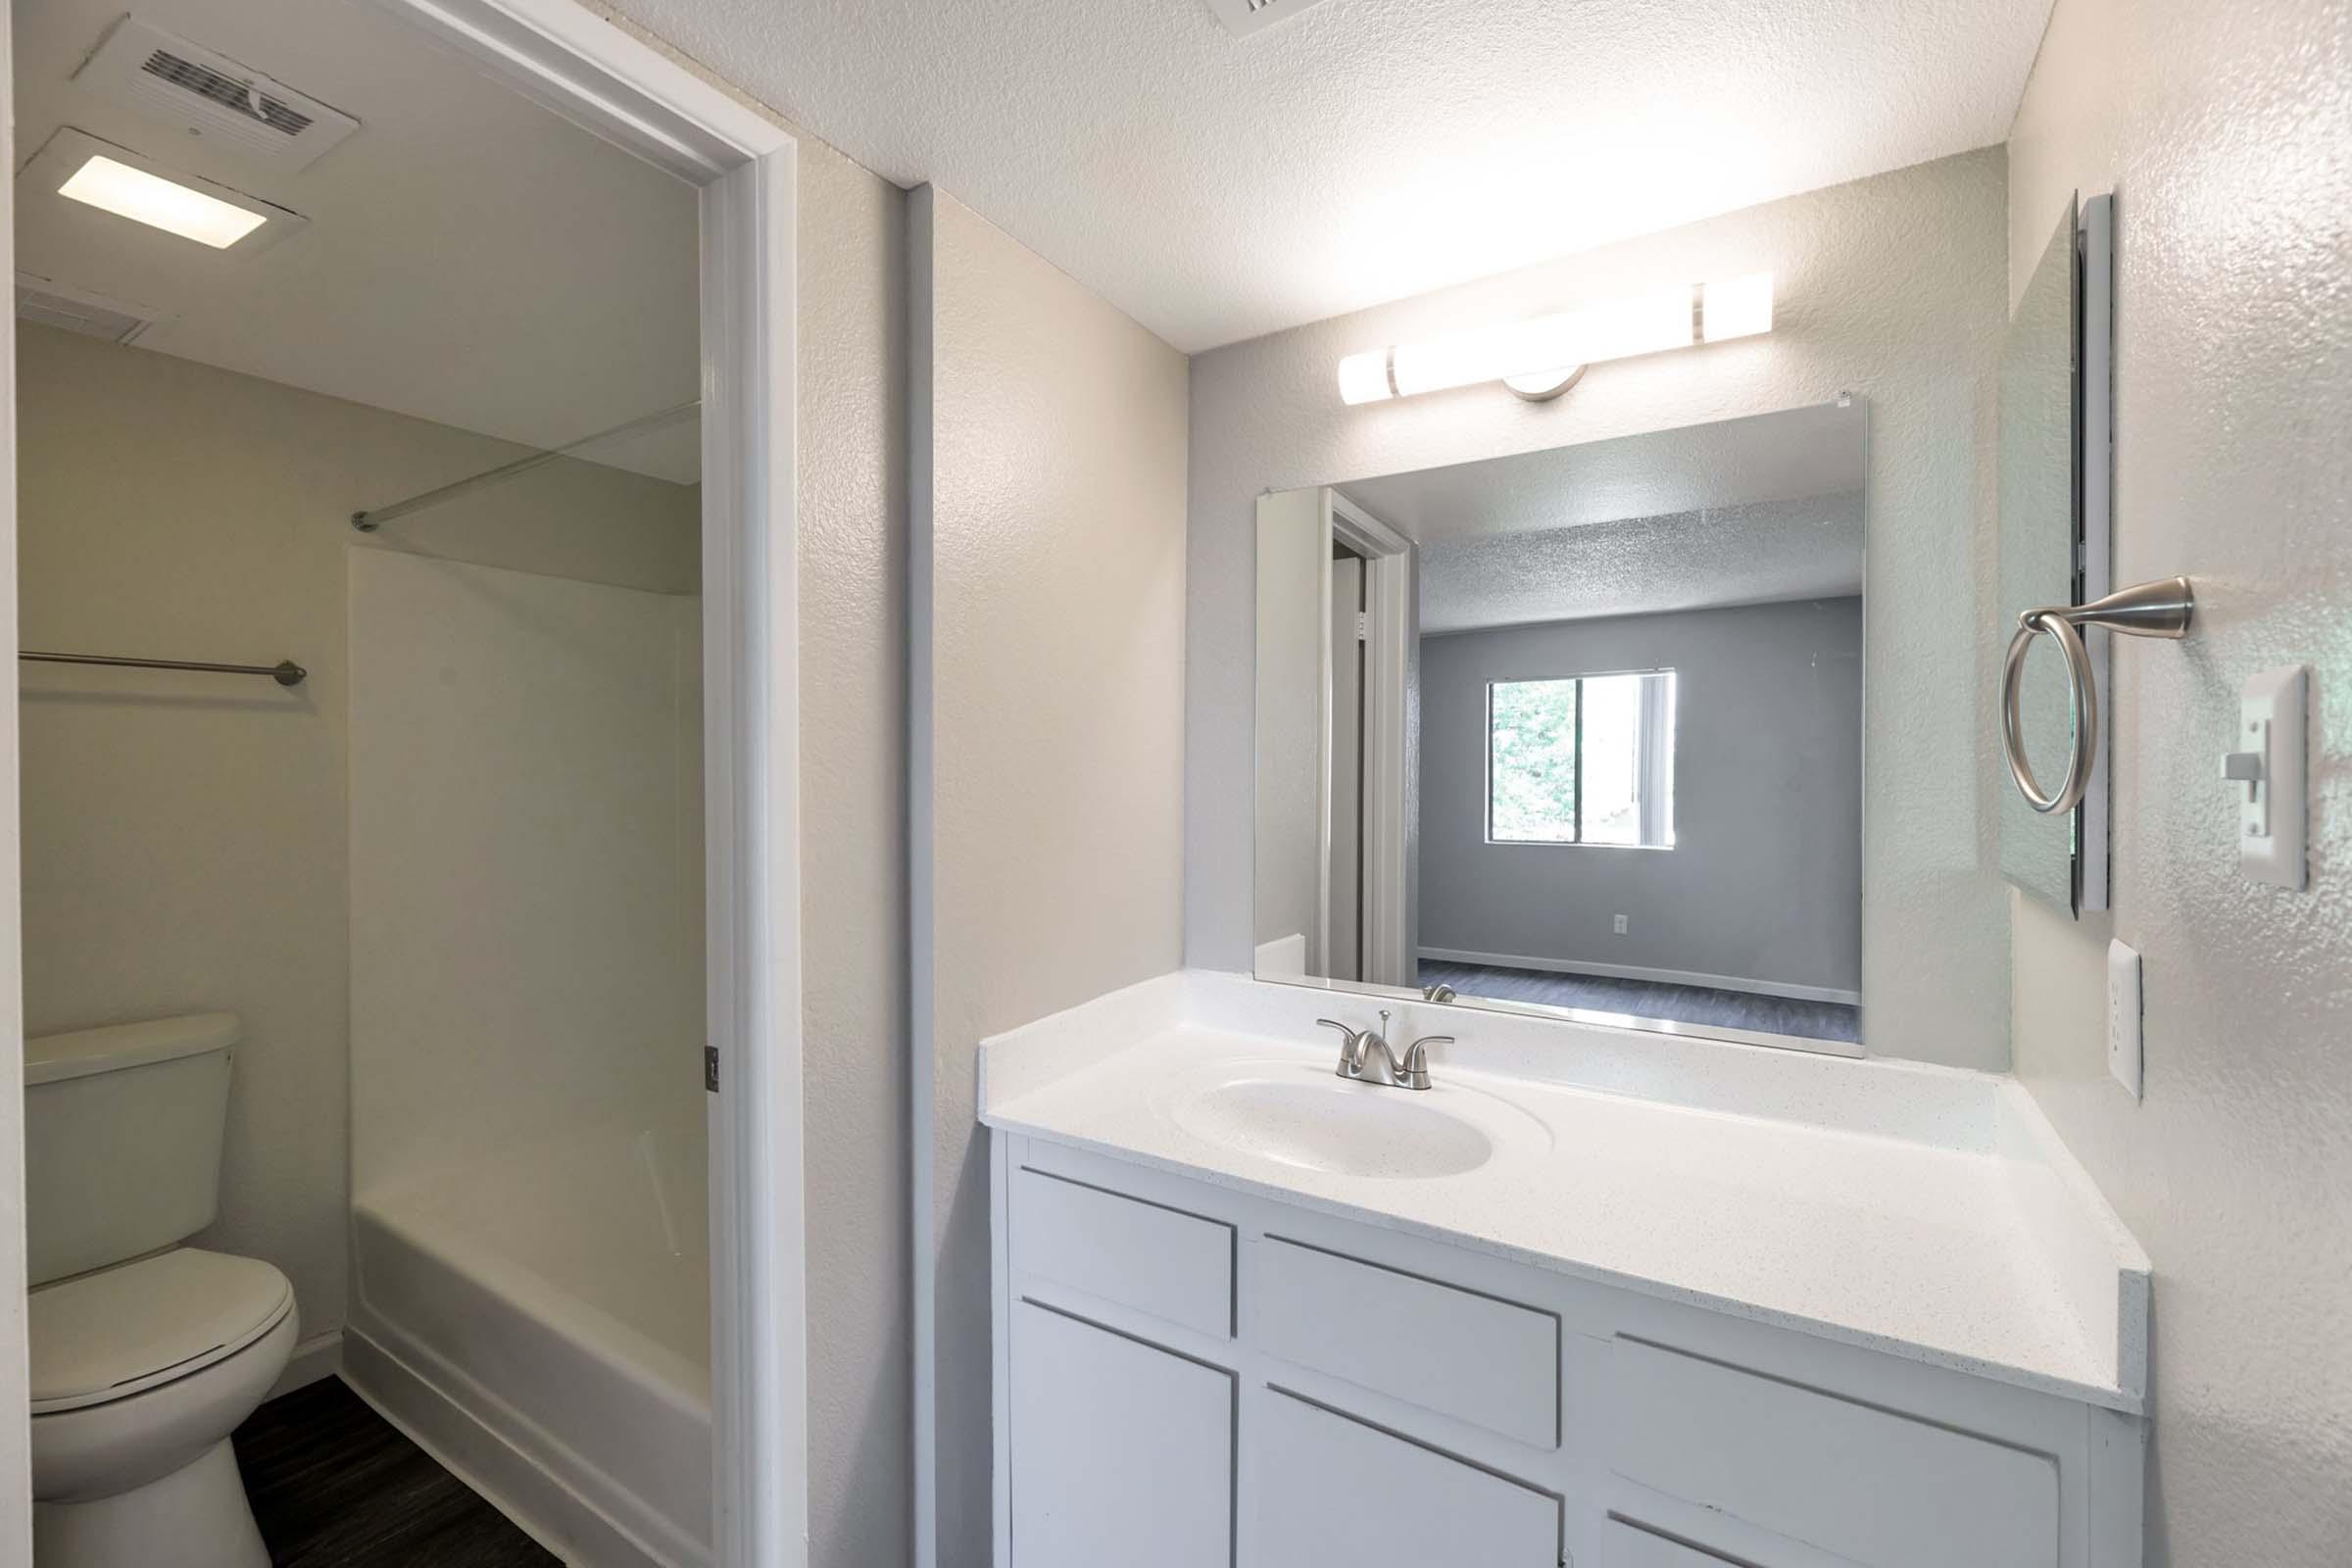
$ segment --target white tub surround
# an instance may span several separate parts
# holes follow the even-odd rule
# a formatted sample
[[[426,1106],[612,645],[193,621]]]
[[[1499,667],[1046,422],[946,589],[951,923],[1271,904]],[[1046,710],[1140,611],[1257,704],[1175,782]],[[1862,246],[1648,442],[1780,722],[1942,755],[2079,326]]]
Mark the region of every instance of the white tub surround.
[[[1333,1072],[1340,1043],[1315,1017],[1374,1024],[1375,1002],[1189,970],[1141,984],[984,1043],[978,1103],[994,1139],[1000,1564],[1051,1568],[1110,1548],[1128,1482],[1182,1498],[1183,1517],[1227,1521],[1244,1564],[1325,1562],[1341,1541],[1376,1568],[1438,1542],[1482,1563],[1645,1563],[2120,1565],[2138,1561],[2149,1264],[2015,1084],[2002,1076],[1822,1056],[1395,1002],[1395,1045],[1434,1034],[1428,1093],[1343,1082]],[[1350,1515],[1379,1472],[1380,1517]]]

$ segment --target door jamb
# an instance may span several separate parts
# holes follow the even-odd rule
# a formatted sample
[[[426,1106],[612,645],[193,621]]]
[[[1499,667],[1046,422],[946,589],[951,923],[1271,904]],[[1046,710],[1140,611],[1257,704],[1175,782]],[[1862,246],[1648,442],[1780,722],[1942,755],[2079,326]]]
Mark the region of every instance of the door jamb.
[[[713,1536],[719,1564],[784,1568],[807,1562],[807,1278],[803,1152],[798,764],[796,433],[797,144],[789,131],[574,0],[376,0],[534,101],[700,189],[707,976],[707,1043],[718,1051],[721,1078],[710,1103],[712,1250]]]
[[[1362,826],[1366,848],[1362,866],[1360,939],[1365,960],[1361,982],[1412,987],[1416,968],[1411,951],[1410,898],[1408,712],[1414,640],[1413,610],[1414,544],[1404,534],[1336,490],[1326,490],[1333,537],[1364,559],[1366,575]],[[1331,729],[1325,724],[1323,860],[1329,866],[1329,756]],[[1328,928],[1328,877],[1326,873],[1324,922]],[[1328,662],[1325,672],[1326,708],[1331,685]]]

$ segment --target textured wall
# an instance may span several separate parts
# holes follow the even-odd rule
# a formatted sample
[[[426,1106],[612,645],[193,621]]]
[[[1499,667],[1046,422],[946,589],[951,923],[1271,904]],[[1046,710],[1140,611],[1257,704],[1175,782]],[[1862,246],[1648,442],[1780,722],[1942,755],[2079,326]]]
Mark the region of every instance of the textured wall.
[[[1863,961],[1868,1050],[1966,1066],[2007,1064],[2006,921],[1993,864],[1990,657],[1982,623],[1990,596],[1990,390],[2003,319],[2004,157],[1992,148],[1797,197],[1487,280],[1215,351],[1194,360],[1187,658],[1187,961],[1245,970],[1251,951],[1251,683],[1254,506],[1259,493],[1824,402],[1850,388],[1869,402],[1868,703]],[[1522,316],[1656,282],[1762,270],[1779,274],[1779,318],[1770,336],[1594,367],[1571,395],[1532,406],[1491,386],[1351,409],[1339,403],[1333,371],[1348,351]]]
[[[1650,615],[1592,618],[1424,637],[1421,648],[1419,941],[1424,949],[1627,965],[1845,991],[1860,987],[1862,601],[1843,598]],[[1674,848],[1502,845],[1486,842],[1488,683],[1652,668],[1676,670]],[[1627,915],[1627,933],[1614,933],[1611,916]]]
[[[917,1560],[956,1567],[989,1561],[991,1410],[987,1148],[974,1119],[979,1039],[1176,966],[1181,957],[1183,672],[1187,362],[1183,356],[958,204],[925,186],[910,197],[911,466],[913,939],[916,1084],[917,1369],[933,1386],[917,1414]]]
[[[206,1244],[272,1260],[294,1280],[307,1335],[332,1331],[344,1321],[348,1030],[345,556],[350,549],[404,548],[656,588],[691,588],[698,579],[697,491],[571,462],[401,523],[398,541],[361,542],[343,522],[349,514],[512,459],[519,448],[163,355],[20,326],[21,583],[24,646],[304,662],[312,678],[291,693],[253,679],[40,666],[23,678],[26,1020],[33,1033],[213,1007],[237,1009],[247,1025],[231,1105],[220,1218]]]
[[[883,1568],[911,1558],[911,1281],[906,768],[906,507],[905,485],[905,194],[820,143],[800,142],[800,352],[799,545],[805,1165],[808,1193],[810,1568]]]
[[[2030,900],[2015,904],[2018,1069],[2155,1261],[2150,1564],[2337,1568],[2352,1548],[2352,292],[2346,214],[2352,211],[2352,11],[2339,0],[2254,0],[2219,7],[2170,0],[2060,0],[2011,141],[2011,290],[2021,288],[2069,190],[2117,189],[2117,580],[2186,572],[2199,589],[2199,627],[2181,645],[2116,640],[2114,912],[2075,926]],[[2296,894],[2242,879],[2234,866],[2235,808],[2215,775],[2246,675],[2295,661],[2314,667],[2312,890]],[[2135,1105],[2102,1071],[2103,950],[2111,930],[2144,953],[2146,1100]]]

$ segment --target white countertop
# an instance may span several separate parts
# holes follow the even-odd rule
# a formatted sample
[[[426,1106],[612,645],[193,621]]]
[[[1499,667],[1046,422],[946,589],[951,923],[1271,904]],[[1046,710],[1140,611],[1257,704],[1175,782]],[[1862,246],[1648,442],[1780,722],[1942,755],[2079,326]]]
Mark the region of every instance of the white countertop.
[[[1661,1037],[1446,1007],[1414,1006],[1392,1037],[1452,1032],[1462,1043],[1432,1058],[1433,1089],[1411,1098],[1482,1128],[1495,1147],[1492,1160],[1463,1174],[1430,1178],[1331,1174],[1190,1132],[1175,1112],[1188,1097],[1242,1078],[1330,1085],[1337,1039],[1312,1024],[1318,1014],[1370,1023],[1373,1000],[1188,971],[1158,978],[983,1043],[979,1106],[985,1124],[1469,1247],[1526,1263],[2137,1413],[2143,1409],[2148,1263],[2017,1084],[1997,1075]],[[1360,1085],[1348,1093],[1398,1096],[1407,1092]]]

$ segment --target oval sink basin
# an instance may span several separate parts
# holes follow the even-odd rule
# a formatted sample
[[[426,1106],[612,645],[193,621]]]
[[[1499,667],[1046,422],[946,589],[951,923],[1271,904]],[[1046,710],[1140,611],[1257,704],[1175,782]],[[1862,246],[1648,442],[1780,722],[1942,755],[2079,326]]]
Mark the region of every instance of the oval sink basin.
[[[1428,1178],[1460,1174],[1483,1166],[1494,1154],[1494,1144],[1481,1128],[1431,1103],[1423,1093],[1345,1082],[1334,1077],[1327,1082],[1255,1079],[1226,1083],[1182,1100],[1172,1108],[1178,1125],[1199,1137],[1294,1167],[1338,1174],[1395,1178]]]

